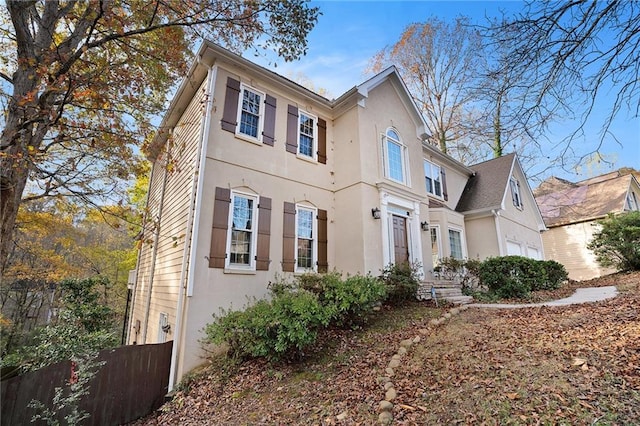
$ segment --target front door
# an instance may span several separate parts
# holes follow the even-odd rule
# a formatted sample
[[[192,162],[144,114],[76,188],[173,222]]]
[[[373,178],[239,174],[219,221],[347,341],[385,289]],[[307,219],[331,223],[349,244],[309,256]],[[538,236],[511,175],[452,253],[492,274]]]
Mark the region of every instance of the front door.
[[[406,218],[404,217],[393,215],[393,228],[394,258],[396,264],[407,263],[409,260],[408,243],[406,227]]]

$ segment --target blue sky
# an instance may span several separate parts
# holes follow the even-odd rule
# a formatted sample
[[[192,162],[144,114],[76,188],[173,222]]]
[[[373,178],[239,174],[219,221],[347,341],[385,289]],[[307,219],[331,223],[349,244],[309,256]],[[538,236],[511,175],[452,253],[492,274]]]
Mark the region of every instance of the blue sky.
[[[368,77],[365,73],[369,60],[381,49],[396,42],[407,25],[414,22],[422,22],[431,17],[436,17],[443,20],[450,20],[461,14],[469,16],[474,23],[482,24],[486,21],[485,16],[496,17],[503,12],[508,15],[521,11],[523,3],[519,1],[457,1],[311,1],[312,5],[319,6],[323,14],[308,39],[308,53],[304,58],[290,64],[273,57],[262,58],[247,54],[247,58],[291,79],[302,74],[311,81],[315,88],[327,89],[330,98],[339,96]],[[609,136],[600,151],[606,159],[612,161],[613,165],[603,164],[567,171],[557,168],[544,172],[543,177],[554,175],[575,181],[626,166],[640,169],[640,119],[629,114],[620,114],[611,130],[622,145]],[[594,127],[590,127],[585,138],[575,141],[572,145],[575,156],[581,156],[596,149],[600,141],[598,132],[601,116],[594,116]],[[545,151],[551,156],[556,155],[553,145],[578,124],[571,122],[563,122],[551,127]]]

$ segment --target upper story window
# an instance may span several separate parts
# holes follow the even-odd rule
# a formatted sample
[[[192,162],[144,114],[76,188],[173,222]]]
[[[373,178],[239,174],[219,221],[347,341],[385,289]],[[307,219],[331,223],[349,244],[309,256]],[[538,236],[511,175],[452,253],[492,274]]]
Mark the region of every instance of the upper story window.
[[[385,171],[386,177],[400,183],[406,184],[406,175],[406,147],[402,144],[399,134],[393,129],[388,129],[383,140],[383,151]]]
[[[441,167],[437,165],[426,160],[424,160],[424,171],[425,175],[426,189],[428,193],[437,197],[442,198],[443,194],[443,189],[441,177]]]
[[[297,206],[296,217],[296,238],[297,242],[296,271],[300,272],[307,271],[314,271],[317,259],[316,223],[317,214],[315,209],[301,206]]]
[[[514,178],[512,177],[510,180],[510,186],[512,197],[513,204],[519,209],[522,209],[523,207],[521,195],[519,182]]]
[[[246,267],[250,268],[254,267],[255,251],[255,234],[254,229],[257,205],[257,201],[255,196],[233,192],[231,201],[230,222],[228,241],[229,241],[229,250],[228,266],[233,267]]]
[[[316,155],[316,126],[317,118],[303,111],[299,111],[299,121],[298,154],[310,158],[315,159]]]
[[[262,108],[264,96],[263,94],[242,84],[241,89],[241,102],[239,110],[239,114],[238,123],[239,121],[238,133],[260,140],[261,139],[262,123]]]
[[[633,191],[630,190],[627,196],[627,206],[628,210],[636,211],[639,210],[639,207],[636,195]]]

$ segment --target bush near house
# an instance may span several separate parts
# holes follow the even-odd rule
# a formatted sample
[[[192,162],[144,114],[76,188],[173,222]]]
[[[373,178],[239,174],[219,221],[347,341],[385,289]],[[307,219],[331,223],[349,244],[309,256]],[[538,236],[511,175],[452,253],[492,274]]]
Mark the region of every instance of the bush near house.
[[[400,306],[411,300],[415,300],[416,295],[420,281],[418,276],[419,264],[415,263],[401,263],[397,264],[391,264],[383,269],[380,279],[386,284],[388,293],[387,302],[392,305]]]
[[[505,256],[490,258],[481,263],[479,270],[479,276],[481,284],[486,286],[490,291],[503,298],[527,298],[531,291],[557,289],[567,278],[568,274],[562,265],[554,261],[541,261],[519,256]]]
[[[640,211],[632,211],[616,215],[611,214],[605,219],[597,223],[602,227],[600,231],[596,232],[587,247],[593,251],[596,256],[598,262],[605,267],[612,267],[620,271],[635,271],[640,270]]]
[[[375,277],[355,275],[343,280],[339,273],[334,272],[326,274],[306,274],[296,278],[295,283],[281,282],[271,284],[271,298],[267,300],[259,300],[242,311],[224,311],[218,316],[214,315],[214,321],[205,327],[206,336],[204,343],[228,345],[231,356],[243,359],[261,357],[273,361],[300,357],[306,348],[315,343],[319,330],[331,326],[352,326],[364,323],[375,305],[383,301],[386,294],[386,285]]]

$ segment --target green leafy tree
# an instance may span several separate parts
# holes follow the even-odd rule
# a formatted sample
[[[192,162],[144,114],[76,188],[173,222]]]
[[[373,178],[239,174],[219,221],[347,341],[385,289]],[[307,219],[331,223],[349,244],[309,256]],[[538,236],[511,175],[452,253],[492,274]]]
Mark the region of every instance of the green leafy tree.
[[[22,202],[49,197],[69,198],[94,205],[116,205],[122,196],[123,184],[138,172],[139,162],[135,152],[153,133],[152,119],[164,110],[168,91],[186,72],[191,45],[197,38],[206,37],[239,52],[249,48],[273,49],[288,61],[305,54],[307,47],[306,38],[317,20],[320,11],[303,0],[256,0],[252,1],[190,0],[91,0],[75,1],[53,0],[7,0],[0,9],[0,47],[3,53],[0,63],[0,76],[3,80],[0,97],[2,131],[0,135],[0,267],[4,270],[13,240],[14,223]]]
[[[2,365],[18,365],[22,371],[32,371],[57,362],[67,360],[85,360],[94,357],[99,350],[115,346],[119,343],[114,310],[104,304],[104,289],[110,285],[109,280],[99,277],[80,280],[72,279],[63,280],[59,285],[59,289],[62,294],[62,304],[59,310],[59,315],[56,321],[37,330],[32,343],[21,347],[15,352],[2,358]]]
[[[620,271],[640,270],[640,211],[632,211],[616,215],[611,214],[605,219],[598,222],[601,227],[599,231],[595,232],[593,238],[588,244],[588,248],[594,252],[599,263],[605,267],[612,267]]]

